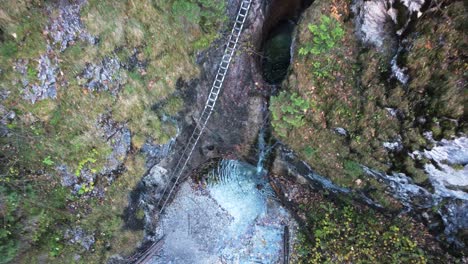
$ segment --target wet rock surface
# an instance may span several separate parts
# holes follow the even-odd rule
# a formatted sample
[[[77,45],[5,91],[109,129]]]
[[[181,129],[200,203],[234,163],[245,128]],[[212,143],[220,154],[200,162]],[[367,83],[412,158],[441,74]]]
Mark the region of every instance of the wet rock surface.
[[[158,230],[160,236],[164,235],[164,244],[157,257],[154,257],[152,263],[215,263],[219,262],[232,263],[251,263],[255,262],[270,263],[280,263],[283,258],[283,241],[284,225],[289,226],[291,230],[295,230],[296,225],[294,221],[284,208],[264,194],[257,186],[266,183],[261,175],[256,175],[256,167],[236,161],[223,161],[221,170],[225,173],[223,182],[209,184],[206,188],[194,183],[190,180],[184,183],[176,197],[161,220],[161,224]]]
[[[151,168],[160,162],[169,155],[175,143],[175,138],[171,138],[166,144],[154,144],[154,143],[150,141],[146,141],[144,145],[142,146],[141,151],[141,152],[145,154],[147,159],[146,166],[146,167],[150,169]]]
[[[258,60],[249,53],[249,43],[253,44],[254,48],[259,49],[262,41],[263,24],[265,17],[265,6],[261,3],[253,1],[239,45],[239,50],[231,63],[230,69],[226,76],[220,97],[217,102],[215,111],[211,117],[204,134],[198,144],[189,162],[187,171],[197,168],[206,161],[222,157],[236,158],[256,162],[256,152],[250,149],[255,146],[260,129],[264,123],[267,100],[265,95],[269,94],[270,86],[263,80],[261,72],[257,64]],[[199,115],[203,109],[227,40],[227,34],[222,38],[215,41],[209,49],[198,54],[197,61],[201,69],[200,78],[187,82],[182,81],[177,84],[188,89],[184,99],[187,105],[193,105],[184,115],[184,120],[180,121],[181,132],[173,145],[172,150],[168,156],[163,158],[166,146],[145,146],[143,151],[148,154],[150,165],[155,164],[141,182],[139,200],[145,210],[145,238],[150,241],[156,241],[162,234],[155,231],[163,227],[158,220],[159,211],[156,207],[158,200],[169,183],[170,169],[175,165],[183,147],[188,139]],[[229,1],[228,12],[231,21],[236,14],[241,0]],[[186,182],[182,188],[187,189]],[[181,213],[174,210],[174,214]],[[201,199],[210,199],[206,197]]]

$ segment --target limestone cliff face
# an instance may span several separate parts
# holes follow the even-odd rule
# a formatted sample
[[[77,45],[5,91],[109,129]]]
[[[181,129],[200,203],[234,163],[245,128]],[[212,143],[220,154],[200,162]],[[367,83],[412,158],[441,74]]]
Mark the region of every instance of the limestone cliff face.
[[[441,1],[438,6],[420,1],[319,1],[314,2],[303,14],[295,36],[294,56],[289,75],[283,86],[284,93],[274,99],[270,109],[277,118],[272,122],[277,136],[320,174],[331,179],[336,184],[364,194],[385,208],[397,211],[409,208],[425,213],[434,206],[441,206],[437,214],[441,216],[446,227],[451,226],[447,209],[439,203],[444,200],[450,207],[455,204],[457,214],[466,216],[467,192],[463,191],[468,181],[466,146],[455,142],[464,142],[467,132],[462,109],[467,97],[463,95],[466,79],[461,72],[466,71],[466,52],[463,29],[463,1]],[[454,146],[450,154],[446,152],[444,165],[438,165],[438,174],[431,170],[439,161],[417,153],[430,151],[447,145]],[[441,174],[456,171],[458,186],[447,183],[440,192]],[[299,104],[297,96],[307,101],[307,108],[292,114],[282,106]],[[463,237],[452,238],[458,232],[445,230],[443,236],[452,237],[447,240],[463,247]],[[423,220],[439,228],[442,223],[424,213]],[[456,230],[467,230],[468,223],[458,218]],[[290,120],[297,117],[303,121],[296,123]]]
[[[264,124],[265,115],[267,111],[267,102],[270,86],[263,81],[257,59],[254,54],[261,47],[264,28],[265,18],[270,10],[270,3],[253,0],[235,56],[232,61],[214,111],[200,140],[189,162],[187,171],[197,168],[209,160],[217,158],[235,158],[254,162],[256,158],[255,147],[259,131]],[[179,89],[186,91],[184,101],[188,107],[179,123],[181,131],[176,141],[171,155],[150,170],[143,180],[144,192],[142,199],[147,206],[147,214],[151,220],[147,221],[147,231],[153,232],[157,223],[154,218],[158,215],[153,207],[162,190],[169,182],[170,171],[176,163],[183,148],[189,138],[204,107],[223,53],[234,20],[241,2],[240,0],[228,1],[229,23],[221,38],[217,40],[206,50],[197,55],[197,62],[200,68],[200,73],[199,77],[187,82],[179,82]]]

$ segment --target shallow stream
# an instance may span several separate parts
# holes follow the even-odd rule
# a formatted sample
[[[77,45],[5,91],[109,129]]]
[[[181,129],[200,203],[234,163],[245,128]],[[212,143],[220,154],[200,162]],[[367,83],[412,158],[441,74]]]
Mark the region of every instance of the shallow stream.
[[[207,178],[203,183],[195,183],[191,180],[184,182],[172,203],[167,207],[166,212],[161,220],[161,230],[164,235],[164,244],[158,255],[153,258],[153,263],[252,263],[281,263],[284,257],[285,235],[285,230],[290,230],[294,233],[296,223],[288,212],[275,198],[273,192],[269,186],[265,171],[258,172],[257,167],[237,160],[222,160],[217,168],[208,173]]]

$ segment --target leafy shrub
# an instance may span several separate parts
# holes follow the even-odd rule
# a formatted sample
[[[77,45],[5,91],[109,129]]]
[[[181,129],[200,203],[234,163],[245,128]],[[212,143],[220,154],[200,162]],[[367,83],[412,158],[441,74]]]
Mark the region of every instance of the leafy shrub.
[[[308,241],[304,233],[299,238],[299,242],[295,245],[299,258],[299,263],[426,263],[426,256],[416,241],[417,237],[413,237],[415,230],[411,230],[412,226],[399,218],[383,221],[382,216],[378,215],[371,209],[364,210],[348,205],[339,206],[327,201],[310,205],[307,209],[307,228],[314,236],[314,241]]]
[[[309,24],[308,27],[309,31],[313,34],[313,41],[305,46],[299,49],[299,54],[303,56],[311,54],[315,56],[322,55],[328,52],[335,47],[338,42],[344,37],[344,31],[339,21],[333,18],[326,16],[322,16],[319,25]],[[330,78],[332,71],[337,70],[337,65],[333,62],[331,58],[328,57],[321,60],[317,59],[313,61],[312,66],[314,75],[319,78]]]
[[[15,240],[14,233],[18,227],[17,218],[17,214],[16,212],[19,205],[19,196],[16,192],[12,192],[6,188],[0,185],[0,203],[2,207],[0,213],[0,215],[2,220],[0,226],[0,255],[2,256],[0,259],[0,263],[7,263],[15,257],[18,250],[18,242],[16,238]]]
[[[331,18],[327,16],[322,16],[320,20],[322,22],[318,25],[310,24],[308,26],[309,31],[313,34],[313,43],[300,48],[299,50],[299,54],[304,56],[309,54],[318,55],[322,54],[326,52],[335,47],[336,43],[341,40],[344,35],[344,31],[340,24],[340,22],[335,19]]]
[[[42,163],[48,166],[52,166],[54,163],[54,161],[50,158],[52,157],[48,156],[47,157],[43,159]]]
[[[311,107],[311,102],[308,100],[303,98],[296,93],[290,93],[283,91],[277,96],[271,97],[271,101],[270,110],[272,114],[272,125],[276,133],[281,136],[286,137],[289,129],[302,127],[305,123],[305,114],[307,110]]]
[[[0,264],[8,263],[16,256],[18,249],[18,244],[19,244],[17,240],[9,239],[11,240],[4,240],[6,241],[1,240],[0,247],[0,255],[2,256],[0,259]]]

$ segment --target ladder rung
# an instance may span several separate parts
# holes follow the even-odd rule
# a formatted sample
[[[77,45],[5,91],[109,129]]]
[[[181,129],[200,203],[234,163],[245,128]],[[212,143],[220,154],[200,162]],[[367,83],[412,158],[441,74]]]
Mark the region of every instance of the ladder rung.
[[[198,138],[199,133],[196,133],[195,130],[193,134],[192,132],[192,136],[189,141],[189,142],[194,143],[195,143],[197,138]]]
[[[217,94],[213,93],[210,93],[209,97],[207,98],[211,101],[215,101],[217,98]]]

